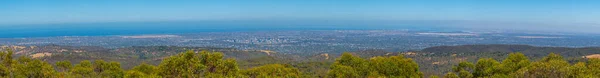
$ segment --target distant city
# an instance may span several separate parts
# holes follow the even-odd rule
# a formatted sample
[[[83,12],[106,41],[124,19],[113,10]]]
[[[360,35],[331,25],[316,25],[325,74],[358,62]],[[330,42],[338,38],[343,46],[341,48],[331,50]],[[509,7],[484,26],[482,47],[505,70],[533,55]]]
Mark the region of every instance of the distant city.
[[[110,48],[114,48],[136,46],[184,46],[209,47],[234,48],[244,50],[270,50],[282,53],[297,54],[314,54],[323,53],[353,51],[375,49],[396,52],[413,50],[417,50],[434,46],[443,46],[473,44],[522,44],[538,46],[573,47],[596,47],[600,46],[600,37],[568,34],[558,34],[554,33],[550,34],[538,33],[509,33],[496,31],[492,32],[480,32],[470,31],[448,32],[426,31],[394,30],[297,30],[293,31],[261,31],[239,32],[212,32],[179,34],[158,34],[136,35],[91,36],[73,36],[51,37],[19,38],[0,38],[0,45],[51,45],[49,44],[72,46],[100,46]]]

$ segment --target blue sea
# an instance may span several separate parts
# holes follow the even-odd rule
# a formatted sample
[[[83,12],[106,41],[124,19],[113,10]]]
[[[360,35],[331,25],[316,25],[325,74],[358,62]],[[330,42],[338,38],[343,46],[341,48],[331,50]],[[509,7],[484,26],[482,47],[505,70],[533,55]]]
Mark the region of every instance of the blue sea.
[[[422,26],[423,24],[418,25],[405,23],[399,24],[387,22],[351,22],[343,21],[345,22],[335,21],[304,21],[300,22],[296,21],[177,21],[175,22],[126,22],[104,23],[82,23],[60,24],[43,24],[21,25],[16,25],[0,26],[0,38],[18,38],[41,37],[71,36],[97,36],[120,35],[129,35],[152,34],[168,34],[191,33],[214,32],[229,32],[252,31],[275,31],[298,30],[361,30],[384,29],[404,29],[427,30],[440,29],[433,26]],[[445,30],[449,28],[441,28]]]

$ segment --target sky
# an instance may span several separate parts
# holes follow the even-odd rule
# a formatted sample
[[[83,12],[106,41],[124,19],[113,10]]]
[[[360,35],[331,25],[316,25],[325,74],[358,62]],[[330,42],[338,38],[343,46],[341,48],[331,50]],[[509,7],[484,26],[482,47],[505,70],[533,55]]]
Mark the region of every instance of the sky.
[[[596,24],[600,23],[600,0],[0,0],[0,25],[46,24],[65,23],[130,22],[159,21],[179,21],[202,20],[371,20],[458,20],[475,21],[498,22],[531,22],[549,24],[559,23],[562,24],[575,24],[579,25],[588,24]]]

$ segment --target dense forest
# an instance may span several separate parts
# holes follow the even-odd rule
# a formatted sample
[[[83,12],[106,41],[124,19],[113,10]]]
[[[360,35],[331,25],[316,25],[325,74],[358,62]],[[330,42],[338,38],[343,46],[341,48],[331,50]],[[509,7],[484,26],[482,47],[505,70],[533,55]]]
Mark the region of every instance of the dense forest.
[[[244,69],[239,67],[238,63],[235,59],[229,58],[225,58],[222,52],[200,51],[196,51],[190,50],[165,58],[157,65],[142,63],[130,69],[122,69],[120,62],[108,62],[101,60],[88,61],[88,60],[81,61],[77,64],[72,64],[71,61],[58,61],[54,65],[39,59],[35,59],[25,56],[14,58],[12,50],[8,50],[0,53],[0,76],[4,77],[19,78],[91,78],[154,78],[158,77],[175,78],[188,78],[207,77],[211,78],[215,77],[220,78],[224,77],[233,78],[276,78],[280,77],[291,78],[298,78],[317,77],[312,74],[305,74],[305,70],[299,70],[297,65],[283,64],[273,63]],[[387,56],[375,56],[367,59],[350,53],[344,53],[336,59],[334,63],[330,65],[327,71],[323,77],[334,78],[363,78],[367,77],[372,78],[386,77],[393,78],[421,78],[426,77],[435,78],[439,77],[450,78],[477,78],[481,77],[502,78],[514,77],[519,78],[525,77],[530,78],[587,78],[600,77],[600,59],[590,59],[584,60],[574,63],[570,63],[558,54],[551,53],[539,60],[535,61],[531,61],[528,57],[521,53],[516,52],[508,55],[504,60],[498,61],[492,58],[482,58],[474,63],[466,61],[461,62],[452,66],[452,71],[440,76],[432,75],[424,75],[419,66],[413,59],[406,57],[402,54]]]

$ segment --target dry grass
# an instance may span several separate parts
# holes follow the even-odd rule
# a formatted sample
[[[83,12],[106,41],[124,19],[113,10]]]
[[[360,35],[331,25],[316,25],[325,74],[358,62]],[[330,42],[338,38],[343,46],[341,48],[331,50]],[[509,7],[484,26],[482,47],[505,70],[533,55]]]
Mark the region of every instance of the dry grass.
[[[51,56],[53,54],[51,53],[37,53],[30,56],[33,58],[38,58],[47,56]]]
[[[590,55],[584,56],[584,58],[600,58],[600,54],[594,54]]]

